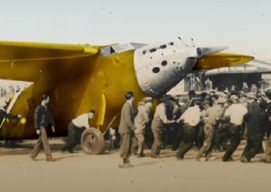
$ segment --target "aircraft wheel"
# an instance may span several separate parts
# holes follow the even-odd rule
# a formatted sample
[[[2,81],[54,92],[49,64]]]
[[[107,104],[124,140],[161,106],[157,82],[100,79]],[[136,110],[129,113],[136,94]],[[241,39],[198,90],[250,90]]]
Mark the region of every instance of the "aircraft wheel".
[[[85,153],[90,155],[93,154],[99,154],[102,152],[104,144],[104,139],[102,134],[98,129],[94,128],[89,128],[84,131],[81,136],[81,148]]]

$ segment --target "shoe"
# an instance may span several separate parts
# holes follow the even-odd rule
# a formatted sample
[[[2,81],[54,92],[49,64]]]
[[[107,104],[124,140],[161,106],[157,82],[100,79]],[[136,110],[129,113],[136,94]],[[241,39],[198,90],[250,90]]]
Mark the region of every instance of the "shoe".
[[[179,160],[184,160],[184,157],[176,157],[178,161]]]
[[[30,157],[32,161],[36,161],[38,160],[34,157]]]
[[[119,168],[130,168],[134,166],[130,163],[122,163],[124,164],[119,164]]]
[[[47,158],[46,161],[48,162],[52,162],[57,161],[55,159],[51,158]]]
[[[136,154],[136,157],[139,158],[145,157],[145,154]]]
[[[240,161],[244,163],[248,163],[249,162],[247,158],[244,156],[242,156],[240,160]]]
[[[75,152],[71,149],[65,148],[61,148],[62,153],[63,152],[67,152],[66,151],[70,153],[74,153]]]
[[[231,157],[227,158],[226,160],[226,158],[222,158],[222,161],[225,162],[233,161],[233,158]]]
[[[160,155],[150,155],[151,158],[160,158]]]
[[[208,161],[211,156],[211,153],[209,153],[209,154],[205,156],[205,161]]]

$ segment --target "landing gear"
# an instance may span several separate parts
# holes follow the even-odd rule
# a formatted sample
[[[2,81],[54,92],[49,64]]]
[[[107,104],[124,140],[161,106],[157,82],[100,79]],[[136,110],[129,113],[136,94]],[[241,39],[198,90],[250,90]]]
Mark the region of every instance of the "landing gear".
[[[103,135],[98,129],[94,128],[89,128],[84,131],[81,136],[81,147],[82,151],[83,151],[87,154],[91,155],[92,154],[99,154],[102,152],[104,145],[104,139]]]

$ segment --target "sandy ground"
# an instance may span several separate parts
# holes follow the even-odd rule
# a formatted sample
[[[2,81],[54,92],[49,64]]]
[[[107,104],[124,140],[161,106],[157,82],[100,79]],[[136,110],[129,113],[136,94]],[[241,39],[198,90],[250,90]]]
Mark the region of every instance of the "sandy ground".
[[[253,159],[253,162],[247,164],[241,163],[238,159],[242,150],[244,143],[240,146],[234,156],[235,161],[231,162],[221,162],[222,153],[214,153],[212,158],[207,162],[202,161],[198,162],[194,159],[196,153],[195,149],[191,150],[185,157],[184,161],[177,161],[175,157],[175,153],[170,150],[163,150],[161,159],[153,159],[148,157],[142,158],[131,157],[134,168],[122,169],[117,166],[121,162],[117,151],[105,152],[105,154],[93,156],[86,155],[79,150],[75,154],[63,153],[57,150],[60,146],[61,141],[55,140],[52,142],[55,149],[53,155],[57,162],[46,162],[44,152],[38,156],[38,161],[31,161],[29,157],[30,148],[33,143],[27,143],[26,147],[14,149],[0,149],[0,184],[1,192],[46,192],[50,191],[67,192],[83,192],[88,191],[97,192],[118,191],[137,192],[152,191],[156,192],[163,191],[175,192],[208,191],[216,191],[220,192],[227,191],[255,191],[260,190],[266,191],[270,189],[271,169],[271,164],[267,164],[259,162],[263,156],[262,154]],[[146,151],[147,155],[150,152]]]

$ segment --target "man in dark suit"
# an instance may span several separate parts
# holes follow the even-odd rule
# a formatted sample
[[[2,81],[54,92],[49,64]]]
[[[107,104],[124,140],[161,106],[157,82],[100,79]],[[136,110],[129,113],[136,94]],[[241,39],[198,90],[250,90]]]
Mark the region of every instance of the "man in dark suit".
[[[118,166],[121,168],[127,168],[132,167],[131,163],[130,162],[129,157],[131,153],[131,139],[132,133],[135,129],[133,119],[134,119],[133,114],[134,111],[133,106],[134,96],[133,92],[130,92],[130,91],[126,93],[125,96],[126,101],[121,110],[121,115],[120,119],[119,132],[121,135],[120,155],[120,156],[123,160],[123,163]]]
[[[248,162],[257,154],[263,152],[262,143],[263,138],[265,130],[265,128],[268,124],[268,119],[265,111],[265,107],[263,103],[259,103],[255,101],[248,105],[248,112],[245,117],[245,118],[247,125],[247,143],[241,158],[241,162]]]

